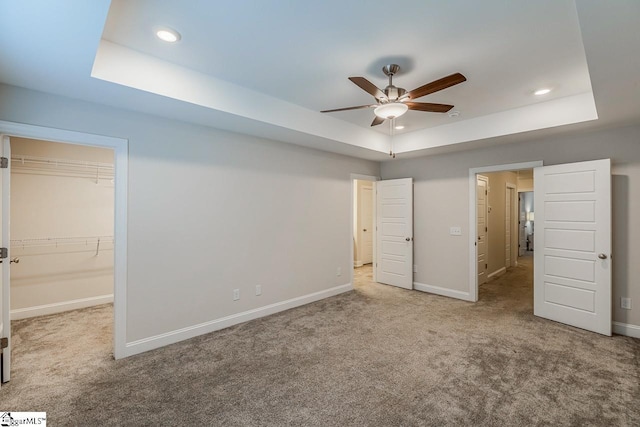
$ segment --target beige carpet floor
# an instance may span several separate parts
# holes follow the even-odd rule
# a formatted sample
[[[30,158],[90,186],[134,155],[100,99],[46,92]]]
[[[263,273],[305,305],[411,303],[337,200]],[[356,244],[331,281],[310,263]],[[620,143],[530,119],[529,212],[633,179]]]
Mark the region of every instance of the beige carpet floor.
[[[525,258],[520,266],[481,287],[479,303],[474,304],[415,291],[408,291],[370,282],[372,273],[366,267],[356,272],[360,282],[352,292],[115,362],[111,354],[111,305],[13,322],[14,340],[12,381],[0,389],[0,410],[47,412],[50,426],[145,425],[250,426],[352,426],[471,425],[504,426],[555,425],[640,426],[640,340],[620,336],[606,337],[532,316],[531,261]]]

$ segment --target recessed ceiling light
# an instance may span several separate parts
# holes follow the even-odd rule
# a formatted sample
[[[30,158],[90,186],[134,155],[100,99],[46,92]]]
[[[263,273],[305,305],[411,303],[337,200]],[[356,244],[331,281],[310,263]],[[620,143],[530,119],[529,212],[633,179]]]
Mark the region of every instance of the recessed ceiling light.
[[[458,117],[460,113],[459,111],[453,110],[455,111],[450,111],[448,112],[448,116],[451,118]]]
[[[171,29],[165,28],[156,31],[156,36],[160,39],[164,41],[169,43],[173,43],[179,41],[181,38],[181,34],[176,31]]]
[[[534,95],[539,96],[547,94],[552,90],[548,88],[541,88],[543,89],[536,90],[534,93]]]
[[[405,126],[403,125],[396,125],[395,128],[397,130],[401,130],[405,128]]]

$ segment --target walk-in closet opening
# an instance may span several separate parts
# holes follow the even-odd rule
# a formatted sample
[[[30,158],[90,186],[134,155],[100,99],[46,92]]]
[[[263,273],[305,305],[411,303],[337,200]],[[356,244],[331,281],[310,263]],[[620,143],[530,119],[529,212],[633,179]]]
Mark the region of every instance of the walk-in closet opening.
[[[30,357],[19,350],[22,342],[35,340],[51,348],[47,351],[68,351],[71,359],[76,351],[92,351],[98,341],[111,343],[113,339],[114,253],[114,149],[11,137],[10,248],[10,300],[14,357]],[[47,363],[47,357],[33,358],[38,363]]]

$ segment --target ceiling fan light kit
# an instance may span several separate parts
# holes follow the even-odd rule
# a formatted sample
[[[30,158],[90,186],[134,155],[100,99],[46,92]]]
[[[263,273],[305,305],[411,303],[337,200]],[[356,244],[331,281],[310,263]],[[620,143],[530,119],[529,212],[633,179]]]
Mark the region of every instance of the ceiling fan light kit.
[[[401,102],[390,102],[392,103],[383,104],[376,107],[374,111],[375,115],[381,118],[386,119],[391,119],[399,117],[406,113],[408,111],[409,107],[405,104]]]

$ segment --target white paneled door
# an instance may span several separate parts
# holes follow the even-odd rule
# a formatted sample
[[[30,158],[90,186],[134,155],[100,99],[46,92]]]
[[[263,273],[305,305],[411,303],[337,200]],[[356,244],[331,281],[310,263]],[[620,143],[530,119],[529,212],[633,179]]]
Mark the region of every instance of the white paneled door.
[[[487,242],[488,224],[487,206],[488,192],[488,177],[478,175],[476,185],[476,199],[477,237],[477,257],[478,285],[484,284],[487,280],[488,260],[488,246]]]
[[[2,363],[2,377],[0,382],[7,382],[10,378],[11,333],[10,318],[10,257],[2,259],[0,266],[0,287],[1,291],[0,312],[0,337],[7,340],[8,346],[3,349],[0,363]],[[0,156],[3,160],[6,159],[6,168],[0,169],[0,189],[1,193],[0,198],[0,213],[1,217],[0,236],[0,241],[2,248],[9,248],[10,238],[9,234],[10,166],[10,140],[8,136],[0,136]]]
[[[359,211],[360,211],[361,241],[361,246],[362,250],[361,257],[362,264],[369,264],[373,262],[373,234],[374,230],[373,221],[373,186],[361,186],[361,193]]]
[[[536,234],[534,256],[534,314],[549,319],[606,335],[611,335],[612,262],[611,257],[611,182],[610,159],[535,168],[534,173]]]
[[[376,214],[377,220],[376,241],[377,247],[376,272],[377,282],[396,286],[408,289],[413,289],[413,185],[411,177],[406,179],[385,180],[376,182],[377,199]]]

